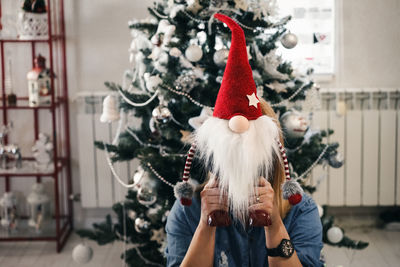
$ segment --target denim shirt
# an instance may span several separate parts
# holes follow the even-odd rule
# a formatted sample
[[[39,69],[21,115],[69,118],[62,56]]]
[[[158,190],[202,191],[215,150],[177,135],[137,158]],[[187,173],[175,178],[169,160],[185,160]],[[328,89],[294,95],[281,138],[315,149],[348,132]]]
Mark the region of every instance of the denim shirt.
[[[247,266],[257,267],[262,266],[268,266],[268,261],[264,229],[263,227],[250,227],[246,230],[240,225],[232,223],[229,227],[218,227],[216,231],[214,257],[214,266],[246,267]],[[324,266],[320,259],[320,253],[323,245],[322,240],[322,227],[316,204],[310,196],[304,194],[301,202],[291,208],[291,209],[283,220],[285,226],[296,251],[299,259],[303,266]],[[166,229],[167,235],[167,247],[165,251],[168,267],[180,265],[188,249],[199,222],[201,213],[200,206],[200,199],[195,197],[191,206],[182,206],[177,200],[174,204],[167,219]]]

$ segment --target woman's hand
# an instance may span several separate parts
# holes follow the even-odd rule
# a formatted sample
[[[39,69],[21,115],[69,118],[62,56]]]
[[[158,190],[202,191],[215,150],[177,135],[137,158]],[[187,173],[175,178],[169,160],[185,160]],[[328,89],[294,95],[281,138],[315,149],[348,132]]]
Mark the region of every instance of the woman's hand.
[[[270,183],[264,177],[260,177],[258,185],[255,191],[255,195],[250,200],[250,204],[249,211],[252,212],[258,211],[262,211],[269,214],[271,222],[271,227],[278,224],[282,222],[280,216],[278,206],[275,202],[274,191]]]
[[[208,226],[208,217],[211,212],[221,210],[228,212],[228,203],[227,196],[222,194],[222,193],[218,187],[218,181],[215,179],[210,179],[200,194],[201,196],[201,214],[200,223]]]

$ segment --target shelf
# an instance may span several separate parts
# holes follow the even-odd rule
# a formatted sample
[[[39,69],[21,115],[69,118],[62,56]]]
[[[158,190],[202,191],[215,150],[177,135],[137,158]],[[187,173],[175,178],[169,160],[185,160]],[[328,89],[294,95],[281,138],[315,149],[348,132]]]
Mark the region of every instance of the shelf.
[[[0,38],[0,42],[9,43],[41,43],[39,42],[45,43],[50,41],[59,40],[63,39],[64,37],[63,33],[58,35],[52,35],[51,38],[39,39],[28,39],[30,40],[18,39],[11,38],[9,39],[5,38],[5,39]]]
[[[44,110],[48,109],[49,110],[53,108],[54,107],[50,104],[41,105],[34,107],[29,106],[28,101],[28,97],[18,97],[17,100],[17,104],[14,106],[10,106],[8,105],[4,106],[0,106],[0,109],[5,109],[16,110],[20,109],[29,110],[37,110],[39,109]],[[54,106],[55,108],[59,106],[64,103],[65,98],[60,97],[59,96],[54,104]],[[1,98],[0,98],[1,101],[3,99]]]
[[[42,241],[55,240],[57,239],[56,230],[56,220],[47,218],[44,222],[42,229],[39,231],[28,225],[28,219],[17,219],[17,230],[9,230],[2,226],[0,226],[0,241],[6,241],[10,240],[15,241],[31,240]],[[61,216],[60,220],[60,224],[62,227],[62,232],[65,231],[69,224],[66,216]]]
[[[52,163],[50,164],[48,169],[44,170],[37,170],[34,165],[34,161],[32,160],[26,160],[26,159],[22,161],[22,167],[17,169],[18,168],[12,167],[8,169],[1,169],[0,167],[0,178],[1,176],[22,177],[31,177],[44,176],[55,177],[57,174],[54,169],[54,164]],[[62,170],[62,169],[65,165],[65,159],[59,158],[60,159],[58,163],[58,171]],[[9,165],[12,166],[14,162],[10,162]]]

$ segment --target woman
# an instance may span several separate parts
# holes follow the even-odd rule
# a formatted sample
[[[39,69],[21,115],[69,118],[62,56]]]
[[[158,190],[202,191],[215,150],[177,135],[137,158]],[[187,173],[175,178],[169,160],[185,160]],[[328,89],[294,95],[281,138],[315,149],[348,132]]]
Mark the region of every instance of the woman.
[[[323,266],[319,259],[322,246],[322,228],[316,204],[309,196],[304,195],[302,201],[295,206],[290,206],[287,200],[282,199],[281,186],[285,179],[285,174],[282,165],[276,162],[271,181],[261,176],[257,187],[258,197],[250,200],[250,210],[261,210],[271,215],[272,224],[267,227],[246,227],[237,222],[227,227],[210,227],[207,223],[207,217],[212,211],[219,210],[228,211],[227,197],[220,197],[222,193],[214,179],[207,180],[204,186],[198,190],[202,192],[194,198],[191,206],[183,206],[177,201],[174,205],[168,217],[166,228],[168,244],[166,250],[167,266],[188,266],[192,267],[223,266]],[[266,102],[260,99],[260,104],[263,114],[276,119],[275,113]],[[290,250],[291,244],[295,248],[292,254]]]

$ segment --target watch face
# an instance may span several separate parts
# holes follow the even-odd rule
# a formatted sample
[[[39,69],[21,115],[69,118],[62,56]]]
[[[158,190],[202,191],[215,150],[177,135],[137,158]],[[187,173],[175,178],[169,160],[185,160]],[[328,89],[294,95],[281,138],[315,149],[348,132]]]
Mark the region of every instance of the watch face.
[[[292,244],[290,240],[284,239],[281,244],[281,251],[283,255],[282,256],[287,258],[291,256],[294,252],[294,249]]]

